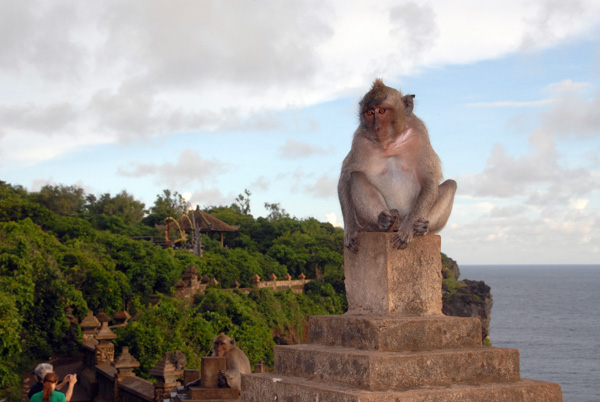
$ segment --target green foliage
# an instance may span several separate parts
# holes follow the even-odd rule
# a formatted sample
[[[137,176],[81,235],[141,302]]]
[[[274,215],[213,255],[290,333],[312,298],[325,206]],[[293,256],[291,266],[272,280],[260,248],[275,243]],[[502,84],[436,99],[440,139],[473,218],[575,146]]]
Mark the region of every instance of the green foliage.
[[[81,212],[85,204],[84,192],[82,188],[75,186],[69,186],[57,185],[59,186],[46,185],[37,193],[32,194],[33,199],[41,205],[47,208],[58,215],[75,215],[80,212]]]
[[[199,368],[202,355],[209,353],[212,338],[222,331],[233,337],[254,364],[260,361],[273,365],[273,345],[298,342],[305,338],[308,316],[318,314],[341,314],[345,309],[342,266],[343,230],[313,219],[301,220],[291,217],[277,204],[269,204],[270,216],[255,219],[250,213],[250,193],[247,189],[231,207],[212,207],[208,212],[230,224],[240,226],[239,231],[226,234],[224,249],[218,236],[201,235],[205,252],[202,258],[183,250],[165,249],[135,237],[158,234],[153,223],[163,224],[169,214],[175,217],[184,212],[187,205],[179,193],[166,190],[158,196],[150,214],[144,217],[144,205],[124,191],[117,195],[86,196],[81,188],[74,186],[45,186],[36,194],[0,181],[0,399],[9,395],[19,395],[20,372],[31,369],[34,360],[75,353],[82,338],[78,323],[90,309],[97,313],[100,308],[110,315],[123,309],[140,313],[139,319],[118,330],[117,346],[127,345],[142,365],[139,371],[142,376],[167,352],[180,349],[186,356],[190,368]],[[237,281],[244,287],[251,287],[254,274],[264,279],[273,274],[282,279],[289,272],[294,278],[301,273],[313,279],[317,272],[326,274],[324,283],[314,282],[307,285],[304,295],[290,291],[254,290],[248,295],[229,288]],[[215,278],[220,284],[188,303],[168,296],[188,265],[195,265],[200,274]],[[158,305],[149,304],[150,295],[162,294]]]
[[[150,214],[143,219],[143,221],[147,226],[161,225],[165,224],[165,219],[170,216],[174,218],[179,218],[185,213],[189,205],[178,192],[172,192],[168,189],[164,189],[162,194],[157,195],[154,205],[150,210]]]
[[[16,297],[7,293],[3,290],[0,290],[0,390],[9,386],[15,386],[19,381],[19,377],[16,373],[16,368],[15,363],[18,359],[19,354],[22,352],[22,346],[20,341],[20,337],[22,328],[22,319],[16,304]]]

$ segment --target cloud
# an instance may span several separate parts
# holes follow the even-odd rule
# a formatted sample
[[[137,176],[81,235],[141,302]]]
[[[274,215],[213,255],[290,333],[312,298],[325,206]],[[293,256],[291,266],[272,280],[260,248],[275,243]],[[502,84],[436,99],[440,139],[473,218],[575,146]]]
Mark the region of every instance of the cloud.
[[[305,190],[317,197],[322,198],[326,198],[335,197],[337,194],[337,185],[338,179],[330,177],[324,174],[317,179],[317,181],[312,184],[306,186]]]
[[[16,137],[28,136],[31,152],[20,154],[20,162],[33,163],[91,145],[169,135],[182,131],[261,130],[285,128],[286,122],[276,117],[278,111],[309,106],[363,91],[365,83],[377,76],[394,80],[425,68],[490,59],[513,52],[526,39],[539,48],[585,33],[596,22],[600,5],[591,0],[568,3],[553,1],[530,2],[515,0],[491,5],[474,0],[464,0],[462,8],[444,1],[425,6],[415,2],[382,1],[375,5],[368,2],[335,0],[319,2],[318,8],[313,1],[280,2],[275,0],[247,1],[111,1],[98,3],[58,1],[5,2],[0,3],[0,85],[8,95],[0,95],[3,143],[16,144]],[[597,122],[594,115],[583,114],[597,106],[597,100],[566,104],[568,112],[579,112],[577,121],[592,128]],[[39,139],[47,134],[61,134],[62,149],[47,152]],[[320,148],[295,150],[299,152],[322,152]],[[465,21],[464,8],[470,11]]]
[[[328,150],[322,147],[315,146],[304,142],[288,139],[279,149],[279,153],[280,157],[287,159],[299,159],[309,157],[315,155],[326,155],[328,152]]]
[[[542,125],[544,129],[558,137],[567,138],[579,138],[579,139],[596,137],[600,137],[600,90],[596,91],[592,98],[586,96],[586,91],[592,87],[589,83],[577,83],[570,80],[566,80],[559,83],[554,84],[548,87],[548,90],[555,94],[556,100],[548,112],[542,114]]]
[[[531,4],[534,11],[533,15],[529,15],[524,18],[527,23],[527,30],[523,36],[521,47],[525,50],[529,50],[538,47],[540,43],[564,40],[573,30],[569,27],[578,25],[582,18],[586,18],[587,15],[595,9],[591,1],[573,0],[566,2],[558,0],[545,0]]]
[[[423,52],[433,47],[440,33],[435,20],[435,13],[431,7],[418,5],[413,2],[407,2],[404,4],[392,7],[389,13],[391,28],[390,32],[392,37],[398,38],[400,44],[403,48],[401,54],[406,55],[414,62],[420,60]],[[406,40],[406,38],[412,38],[412,40]]]
[[[557,140],[568,139],[574,140],[597,137],[600,133],[600,91],[591,99],[584,97],[591,87],[590,84],[565,80],[547,86],[545,90],[552,96],[547,109],[541,111],[540,125],[531,131],[529,138],[530,147],[523,155],[517,156],[510,155],[502,145],[496,144],[493,148],[484,170],[479,174],[462,177],[461,191],[465,194],[477,197],[488,197],[506,199],[522,198],[528,205],[568,205],[579,199],[585,198],[598,189],[597,184],[597,164],[595,171],[585,166],[567,166],[557,145]],[[590,166],[594,166],[592,156]]]
[[[214,159],[204,159],[198,152],[189,149],[182,152],[178,157],[176,162],[166,162],[162,164],[146,163],[132,163],[128,166],[123,166],[118,169],[119,174],[130,177],[135,177],[154,176],[156,182],[168,185],[171,188],[185,188],[192,183],[203,183],[207,181],[213,181],[220,174],[226,172],[229,168],[227,164]]]
[[[342,224],[338,221],[337,216],[335,212],[330,212],[332,213],[327,213],[325,216],[327,222],[331,224],[335,227],[342,227]]]
[[[492,108],[499,107],[535,107],[552,103],[554,101],[551,99],[543,99],[545,100],[527,101],[508,101],[486,102],[469,103],[464,106],[471,107],[488,107]]]
[[[270,182],[266,177],[262,176],[259,176],[255,181],[251,183],[250,188],[251,189],[257,188],[261,190],[265,191],[269,189],[271,183]]]
[[[190,203],[193,207],[198,204],[201,208],[210,206],[221,205],[230,205],[236,197],[230,194],[226,195],[223,194],[220,189],[216,188],[206,188],[201,190],[197,190],[192,193],[190,200]]]
[[[443,231],[445,252],[450,252],[467,244],[472,245],[467,253],[463,253],[469,260],[495,264],[512,263],[516,261],[523,264],[558,263],[589,263],[600,256],[600,249],[595,245],[600,243],[600,220],[597,214],[586,211],[558,208],[545,211],[537,215],[509,214],[503,216],[479,215],[466,224],[450,224]],[[571,257],[580,255],[587,260],[578,260]]]

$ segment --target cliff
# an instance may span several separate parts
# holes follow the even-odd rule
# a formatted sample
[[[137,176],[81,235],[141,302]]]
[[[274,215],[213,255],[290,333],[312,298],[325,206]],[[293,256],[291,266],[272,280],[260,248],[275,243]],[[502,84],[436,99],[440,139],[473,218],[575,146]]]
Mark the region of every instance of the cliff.
[[[457,263],[442,253],[442,270],[443,278],[442,291],[443,303],[442,312],[446,315],[450,316],[469,317],[476,317],[480,319],[482,326],[482,339],[485,341],[490,332],[490,322],[493,299],[489,286],[482,281],[463,280],[459,282],[460,270]]]

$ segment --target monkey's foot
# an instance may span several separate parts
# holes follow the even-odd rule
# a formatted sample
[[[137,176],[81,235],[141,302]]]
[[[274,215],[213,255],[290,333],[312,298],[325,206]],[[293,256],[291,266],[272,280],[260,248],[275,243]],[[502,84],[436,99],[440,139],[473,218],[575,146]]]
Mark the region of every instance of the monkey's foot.
[[[379,214],[378,219],[378,227],[380,231],[385,231],[389,232],[396,231],[399,225],[403,220],[400,218],[398,210],[392,209],[388,211],[383,211]]]
[[[401,236],[401,233],[397,233],[392,236],[391,242],[393,247],[397,249],[403,249],[407,247],[408,245],[412,240],[412,234],[410,234],[406,236]]]
[[[428,233],[429,220],[425,219],[426,218],[421,218],[416,221],[415,222],[413,226],[413,234],[415,235],[422,236]]]
[[[355,233],[355,235],[353,236],[345,236],[344,246],[348,248],[348,249],[354,253],[357,253],[359,248],[359,243]]]

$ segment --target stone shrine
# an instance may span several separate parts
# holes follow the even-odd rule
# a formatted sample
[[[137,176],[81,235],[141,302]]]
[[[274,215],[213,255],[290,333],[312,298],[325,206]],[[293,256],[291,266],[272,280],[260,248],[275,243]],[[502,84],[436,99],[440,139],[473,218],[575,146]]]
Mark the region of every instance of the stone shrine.
[[[562,392],[559,384],[520,378],[519,350],[481,346],[481,322],[476,318],[451,317],[442,315],[440,237],[436,235],[418,237],[404,250],[394,250],[389,242],[394,233],[358,233],[361,249],[355,254],[346,249],[344,257],[347,295],[349,310],[342,316],[315,316],[310,318],[309,345],[274,346],[275,369],[273,373],[251,374],[242,376],[242,402],[288,402],[448,402],[452,401],[471,402],[511,401],[536,402],[562,402]]]

